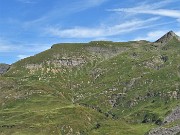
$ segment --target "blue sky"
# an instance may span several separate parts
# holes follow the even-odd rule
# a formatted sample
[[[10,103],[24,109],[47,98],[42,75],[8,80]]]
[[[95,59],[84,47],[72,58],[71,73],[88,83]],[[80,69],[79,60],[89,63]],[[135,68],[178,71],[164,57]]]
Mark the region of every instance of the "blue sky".
[[[105,40],[120,41],[139,40],[143,39],[145,40],[154,41],[170,30],[173,30],[176,34],[180,35],[180,0],[124,0],[122,3],[122,0],[0,0],[0,63],[8,63],[10,64],[25,57],[30,56],[50,48],[52,44],[66,42],[88,42],[92,40]]]

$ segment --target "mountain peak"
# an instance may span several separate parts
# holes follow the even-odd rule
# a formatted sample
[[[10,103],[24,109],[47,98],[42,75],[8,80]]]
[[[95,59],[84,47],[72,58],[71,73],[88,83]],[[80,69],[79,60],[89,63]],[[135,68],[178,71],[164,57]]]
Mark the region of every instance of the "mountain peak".
[[[154,43],[160,43],[164,44],[168,42],[174,38],[175,38],[180,41],[180,37],[178,36],[172,31],[172,30],[168,32]]]
[[[168,33],[171,34],[175,34],[174,31],[173,32],[172,30],[167,33],[168,35]]]

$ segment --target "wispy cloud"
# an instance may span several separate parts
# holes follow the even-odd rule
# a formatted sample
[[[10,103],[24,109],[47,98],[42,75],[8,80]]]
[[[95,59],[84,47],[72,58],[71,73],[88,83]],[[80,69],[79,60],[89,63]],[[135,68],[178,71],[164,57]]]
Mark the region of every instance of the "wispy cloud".
[[[149,30],[150,32],[144,34],[144,36],[142,36],[134,38],[134,40],[142,40],[155,41],[167,32],[171,30],[172,29],[170,28],[175,29],[175,28],[169,26],[175,26],[172,24],[177,24],[177,22],[180,22],[180,9],[172,9],[172,6],[169,5],[174,4],[179,1],[177,0],[164,0],[157,2],[153,3],[152,1],[148,0],[144,1],[146,2],[141,2],[137,3],[137,6],[135,6],[128,8],[124,8],[108,9],[107,11],[119,13],[124,13],[125,16],[126,14],[128,18],[143,18],[160,17],[159,21],[149,24],[149,28],[151,24],[151,26],[157,30],[153,31],[150,31],[150,28]],[[159,25],[165,26],[167,27],[156,27]],[[177,34],[179,34],[177,30]],[[166,30],[163,29],[167,28],[166,29]],[[147,16],[142,16],[145,15]],[[172,25],[167,25],[170,24]],[[169,28],[171,29],[168,29]]]
[[[110,0],[83,0],[79,1],[75,1],[71,2],[71,4],[68,3],[63,5],[62,7],[61,2],[55,4],[57,5],[55,9],[54,7],[53,9],[48,11],[48,12],[44,14],[40,17],[36,19],[30,21],[24,22],[24,26],[27,27],[31,27],[33,25],[41,25],[46,23],[50,21],[57,20],[55,19],[60,18],[66,16],[71,15],[75,13],[79,12],[95,7],[99,6],[108,1]],[[25,0],[21,0],[23,1]]]
[[[178,20],[180,19],[180,10],[175,10],[163,8],[162,7],[167,4],[171,2],[174,2],[172,1],[164,1],[166,2],[161,2],[154,4],[145,4],[141,5],[141,3],[139,6],[130,8],[125,8],[109,9],[108,11],[118,12],[122,12],[136,14],[147,14],[161,16],[167,17],[174,18]]]
[[[47,34],[54,36],[57,36],[63,38],[95,38],[111,36],[118,35],[120,34],[129,32],[140,29],[147,27],[148,27],[149,23],[153,22],[159,19],[157,18],[149,18],[151,19],[143,20],[137,20],[137,19],[125,22],[125,23],[118,24],[113,26],[102,26],[94,28],[78,27],[77,27],[70,29],[62,29],[54,27],[50,27],[45,30]]]
[[[156,9],[152,10],[148,9],[131,8],[122,8],[118,9],[114,9],[110,11],[122,12],[126,12],[136,14],[149,14],[163,16],[170,17],[178,19],[180,19],[180,10],[175,10],[161,9]]]

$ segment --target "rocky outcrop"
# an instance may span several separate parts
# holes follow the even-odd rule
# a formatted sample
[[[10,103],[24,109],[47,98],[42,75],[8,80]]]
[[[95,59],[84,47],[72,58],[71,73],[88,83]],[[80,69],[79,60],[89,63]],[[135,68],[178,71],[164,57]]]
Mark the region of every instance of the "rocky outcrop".
[[[111,99],[109,100],[109,104],[110,103],[112,107],[116,107],[120,102],[126,95],[126,93],[116,93],[118,94],[113,94],[111,95]]]
[[[102,75],[104,71],[102,71],[104,70],[100,68],[97,68],[93,69],[90,73],[90,74],[94,81]]]
[[[168,60],[168,56],[164,55],[161,56],[154,57],[153,56],[150,60],[143,62],[144,67],[149,68],[156,70],[158,70],[164,67],[165,66],[165,62],[169,61]]]
[[[178,106],[178,107],[174,109],[170,115],[169,115],[164,119],[164,123],[167,123],[172,122],[178,120],[180,120],[180,106]]]
[[[30,70],[37,70],[41,68],[42,68],[42,64],[27,64],[25,67]]]
[[[10,65],[6,64],[0,64],[0,75],[5,73],[6,72],[7,72],[10,67]]]
[[[81,65],[87,62],[82,58],[63,58],[56,60],[50,62],[56,67],[60,67],[62,66],[69,67],[73,67]]]
[[[175,121],[180,120],[180,106],[178,106],[178,107],[172,110],[172,111],[164,120],[161,127],[156,128],[150,131],[147,135],[178,135],[176,134],[180,133],[180,125],[176,125],[169,128],[162,127],[165,126],[167,124],[168,124]]]
[[[42,70],[40,71],[48,73],[50,72],[54,73],[58,73],[62,67],[67,67],[67,68],[80,66],[86,63],[85,59],[81,58],[68,58],[62,57],[64,58],[61,58],[54,60],[45,61],[40,64],[29,64],[25,65],[25,68],[29,70],[31,72],[28,72],[32,74],[35,73],[37,71]]]
[[[178,125],[170,128],[168,128],[161,127],[151,130],[153,131],[148,132],[150,133],[146,135],[177,135],[180,131],[180,125]]]

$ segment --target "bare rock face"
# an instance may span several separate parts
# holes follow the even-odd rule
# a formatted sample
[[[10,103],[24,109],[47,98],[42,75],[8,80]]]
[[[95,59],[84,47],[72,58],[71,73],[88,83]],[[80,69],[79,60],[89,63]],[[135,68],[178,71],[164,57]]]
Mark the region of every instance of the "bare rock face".
[[[81,65],[87,62],[82,58],[62,58],[57,60],[52,61],[52,63],[56,66],[54,67],[59,67],[63,66],[68,67],[73,67]]]
[[[0,64],[0,75],[5,73],[6,72],[7,72],[10,67],[10,65],[6,64]]]
[[[180,41],[180,37],[176,35],[173,31],[170,31],[167,33],[155,42],[156,43],[166,44],[168,42],[174,38],[175,38]]]
[[[175,108],[170,115],[165,118],[164,123],[167,123],[172,122],[176,120],[180,120],[180,106],[176,108]]]
[[[179,132],[180,134],[180,125],[178,125],[168,128],[166,128],[162,126],[158,128],[156,128],[152,130],[147,134],[150,135],[178,135]],[[173,110],[172,110],[171,114],[170,114],[164,119],[163,124],[163,125],[169,123],[179,120],[180,120],[180,106],[178,106],[178,107]]]
[[[42,68],[42,64],[27,64],[25,67],[28,69],[33,70],[37,70],[41,68]]]
[[[44,73],[49,73],[51,72],[55,74],[60,72],[64,67],[69,68],[71,68],[81,66],[86,63],[86,60],[85,59],[80,57],[78,58],[73,57],[69,57],[69,58],[64,57],[62,58],[58,58],[53,60],[45,61],[39,64],[28,64],[24,66],[27,70],[28,69],[30,74],[34,74],[35,72],[40,71],[43,73],[46,72]]]
[[[175,126],[170,128],[162,128],[164,127],[157,128],[151,131],[148,135],[177,135],[180,131],[180,125]]]

